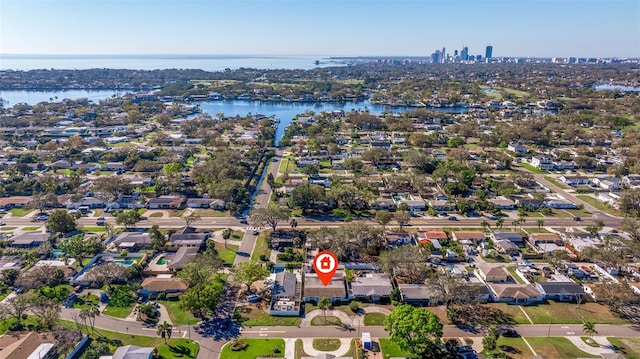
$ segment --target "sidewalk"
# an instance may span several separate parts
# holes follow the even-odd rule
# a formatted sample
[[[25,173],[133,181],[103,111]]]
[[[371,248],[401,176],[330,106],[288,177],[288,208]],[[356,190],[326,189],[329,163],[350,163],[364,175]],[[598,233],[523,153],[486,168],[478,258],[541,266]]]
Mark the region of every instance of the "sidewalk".
[[[610,354],[615,352],[605,336],[593,336],[592,340],[601,346],[599,347],[593,347],[585,343],[580,336],[567,336],[566,338],[572,342],[576,347],[585,352],[589,354],[597,356],[601,354]]]

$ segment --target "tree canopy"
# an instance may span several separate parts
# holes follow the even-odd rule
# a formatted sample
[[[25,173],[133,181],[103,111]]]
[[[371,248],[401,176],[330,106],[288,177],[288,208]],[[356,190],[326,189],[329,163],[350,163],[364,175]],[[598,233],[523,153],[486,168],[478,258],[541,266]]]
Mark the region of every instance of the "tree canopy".
[[[395,308],[385,319],[384,327],[390,334],[391,340],[398,345],[401,349],[412,353],[421,358],[440,358],[440,351],[439,346],[443,333],[443,326],[438,317],[434,313],[423,308],[417,308],[410,305],[403,304]]]

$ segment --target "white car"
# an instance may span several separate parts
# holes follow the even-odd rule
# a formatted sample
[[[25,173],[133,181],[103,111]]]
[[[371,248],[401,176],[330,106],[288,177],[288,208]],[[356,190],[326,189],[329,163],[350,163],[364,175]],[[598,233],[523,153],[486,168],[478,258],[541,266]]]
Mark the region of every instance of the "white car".
[[[4,226],[7,224],[5,222],[1,221],[0,222],[0,226]]]

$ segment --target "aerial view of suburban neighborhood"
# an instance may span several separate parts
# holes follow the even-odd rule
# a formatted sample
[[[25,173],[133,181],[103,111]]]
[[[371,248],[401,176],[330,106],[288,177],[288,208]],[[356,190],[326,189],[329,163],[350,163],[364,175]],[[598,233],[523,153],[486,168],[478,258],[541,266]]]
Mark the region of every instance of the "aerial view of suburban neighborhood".
[[[11,56],[0,56],[0,98],[0,359],[267,359],[374,359],[573,358],[640,359],[640,57],[508,57],[492,45],[426,51],[424,56],[355,56],[309,58],[303,66],[271,64],[207,70],[178,65],[148,69],[125,64],[155,61],[152,57],[113,57],[125,66],[11,69]],[[258,61],[251,57],[223,61]],[[294,61],[273,57],[263,61]],[[221,59],[202,57],[201,62]]]

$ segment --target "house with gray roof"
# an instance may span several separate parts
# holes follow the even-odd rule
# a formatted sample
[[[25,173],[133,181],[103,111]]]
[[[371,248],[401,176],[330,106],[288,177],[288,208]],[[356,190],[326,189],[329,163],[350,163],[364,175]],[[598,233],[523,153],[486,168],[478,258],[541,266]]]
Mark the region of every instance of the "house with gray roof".
[[[434,306],[442,303],[442,296],[440,288],[433,285],[419,284],[405,284],[403,283],[398,285],[401,295],[401,299],[403,303],[418,305],[427,305]]]
[[[549,282],[542,282],[536,283],[535,287],[542,295],[546,299],[551,299],[559,301],[577,301],[582,299],[585,294],[583,287],[572,281],[551,281]]]
[[[113,242],[115,246],[122,250],[126,249],[127,250],[134,251],[140,249],[149,249],[154,246],[148,232],[124,232],[119,234]]]
[[[271,293],[271,301],[269,310],[269,314],[273,315],[288,316],[300,316],[300,307],[302,289],[301,284],[296,274],[285,271],[276,274]]]
[[[40,232],[26,232],[10,238],[9,240],[10,244],[9,246],[13,248],[33,248],[38,247],[45,242],[48,241],[49,234]]]
[[[105,358],[118,359],[149,359],[153,358],[154,347],[141,347],[133,345],[128,345],[126,346],[119,347],[111,357],[107,357]]]
[[[320,298],[327,298],[333,303],[349,302],[349,295],[347,289],[344,272],[339,270],[334,275],[329,283],[325,286],[315,273],[304,273],[304,289],[303,300],[306,302],[318,302]]]
[[[369,273],[364,275],[358,275],[353,282],[350,283],[351,291],[351,297],[355,299],[364,300],[377,303],[382,302],[388,303],[390,294],[393,288],[388,275],[383,273]]]

